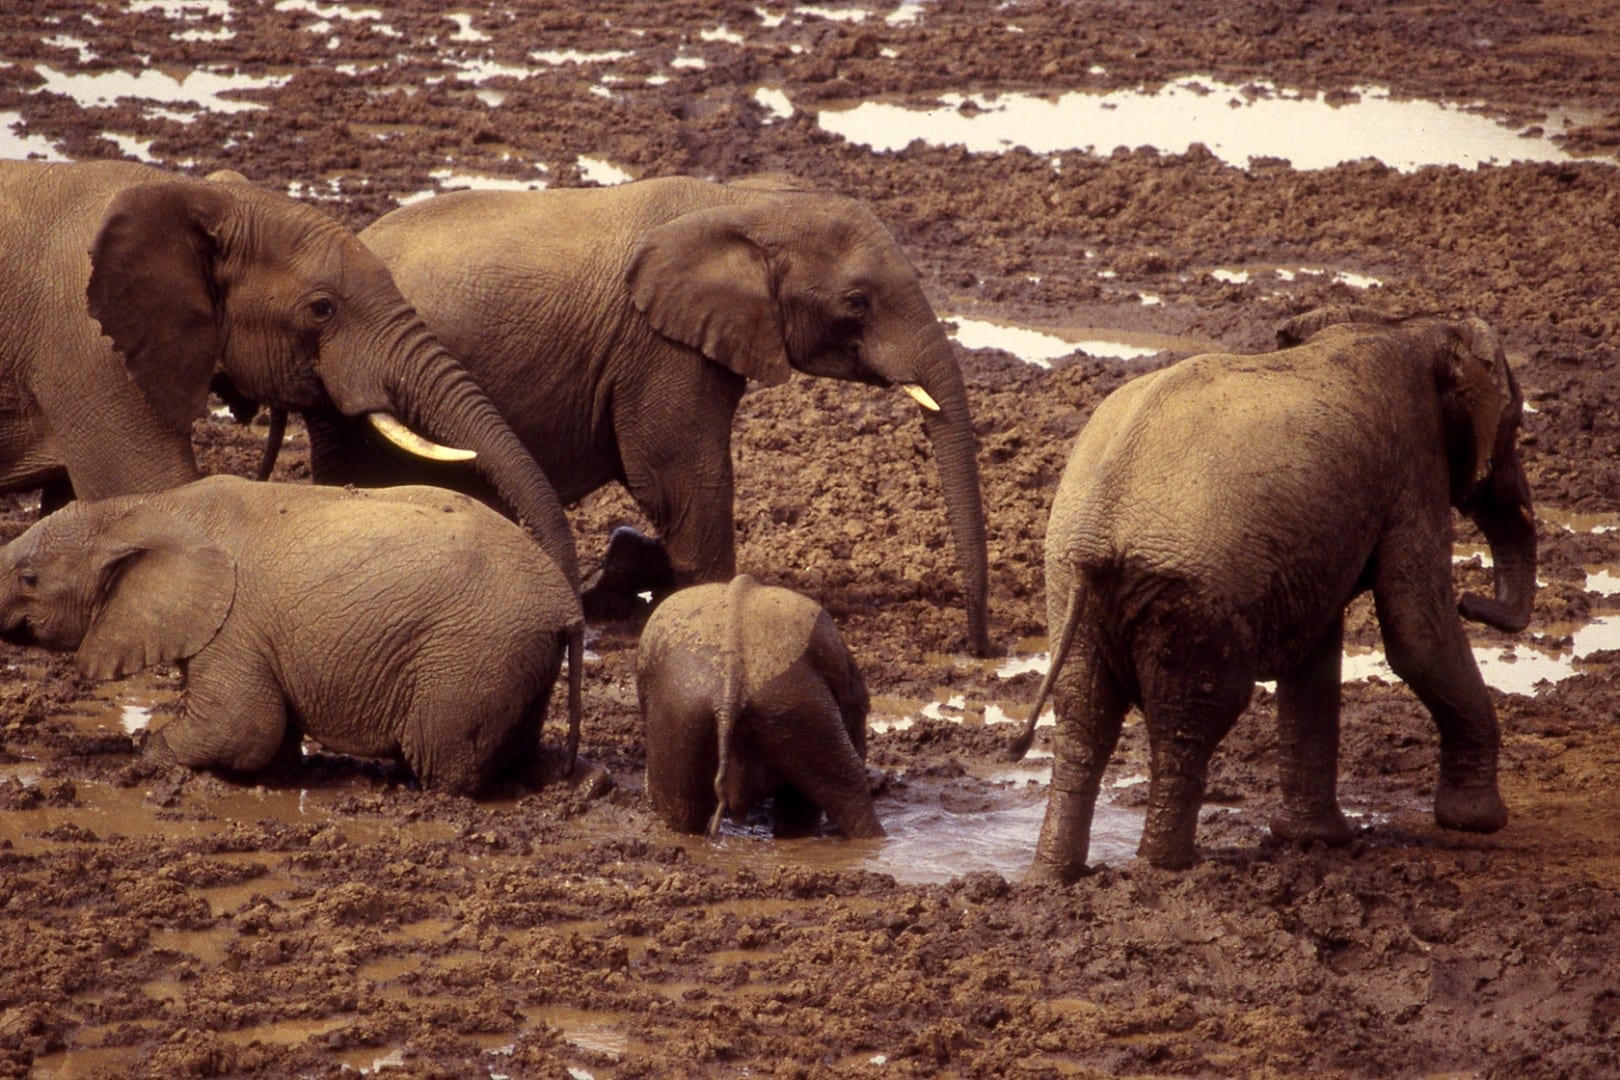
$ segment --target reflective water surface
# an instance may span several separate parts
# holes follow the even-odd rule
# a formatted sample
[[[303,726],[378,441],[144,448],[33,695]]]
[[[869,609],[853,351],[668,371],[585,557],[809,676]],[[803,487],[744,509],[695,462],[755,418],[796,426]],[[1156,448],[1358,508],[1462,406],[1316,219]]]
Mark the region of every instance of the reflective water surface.
[[[1179,154],[1199,143],[1228,164],[1245,168],[1253,158],[1283,159],[1299,170],[1316,170],[1371,157],[1404,172],[1425,166],[1569,160],[1551,137],[1571,126],[1562,116],[1549,118],[1536,129],[1515,129],[1480,113],[1433,101],[1395,99],[1387,88],[1365,87],[1330,100],[1260,81],[1241,86],[1192,75],[1155,90],[1073,91],[1049,97],[1022,94],[984,95],[968,92],[940,95],[941,104],[927,107],[873,100],[821,111],[820,126],[857,144],[881,151],[898,151],[915,140],[934,145],[960,145],[975,153],[998,153],[1018,146],[1039,154],[1084,153],[1106,155],[1118,147],[1148,147]]]

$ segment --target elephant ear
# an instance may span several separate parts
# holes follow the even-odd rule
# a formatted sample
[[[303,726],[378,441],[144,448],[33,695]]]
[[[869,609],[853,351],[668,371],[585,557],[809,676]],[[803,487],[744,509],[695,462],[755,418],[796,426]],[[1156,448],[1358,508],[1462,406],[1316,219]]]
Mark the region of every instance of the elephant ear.
[[[791,373],[766,251],[747,234],[744,216],[734,207],[725,206],[691,212],[649,231],[635,252],[626,275],[633,302],[659,333],[689,347],[742,376],[773,386],[786,381]]]
[[[205,414],[209,382],[222,341],[213,268],[220,251],[215,230],[227,204],[229,186],[162,180],[125,189],[110,203],[91,249],[92,270],[87,291],[89,310],[125,361],[127,370],[157,414],[181,433],[189,434],[193,420]]]
[[[1471,318],[1449,323],[1450,347],[1442,350],[1441,372],[1442,397],[1449,423],[1466,431],[1471,445],[1457,448],[1452,459],[1468,471],[1458,489],[1465,493],[1489,476],[1501,426],[1516,390],[1499,337],[1482,319]]]
[[[111,524],[88,555],[95,583],[90,625],[76,656],[78,670],[90,678],[105,679],[129,675],[155,663],[179,661],[194,655],[213,639],[233,606],[236,587],[236,565],[230,554],[212,542],[197,528],[144,505],[138,505]]]

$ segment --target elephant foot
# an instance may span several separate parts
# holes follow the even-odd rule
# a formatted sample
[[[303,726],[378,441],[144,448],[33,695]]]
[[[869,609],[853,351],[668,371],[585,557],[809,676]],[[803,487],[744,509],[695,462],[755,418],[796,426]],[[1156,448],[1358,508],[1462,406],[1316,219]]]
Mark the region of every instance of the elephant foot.
[[[1508,817],[1507,809],[1494,785],[1464,787],[1442,783],[1436,795],[1434,814],[1436,822],[1441,828],[1480,833],[1492,833],[1504,827]]]
[[[618,620],[647,613],[651,602],[675,590],[675,577],[672,564],[663,543],[628,526],[613,530],[600,570],[585,584],[581,599],[586,618],[593,621]],[[651,601],[642,595],[651,593]]]
[[[1145,836],[1137,849],[1137,855],[1145,860],[1153,867],[1158,869],[1178,871],[1189,869],[1198,863],[1198,854],[1194,844],[1179,842],[1150,842]]]
[[[148,732],[141,753],[142,758],[149,763],[164,768],[180,765],[177,756],[169,744],[162,728]]]
[[[1353,829],[1338,807],[1334,805],[1313,811],[1284,809],[1272,818],[1269,824],[1272,834],[1281,840],[1293,842],[1305,842],[1314,841],[1334,846],[1342,845],[1349,842],[1353,835]]]

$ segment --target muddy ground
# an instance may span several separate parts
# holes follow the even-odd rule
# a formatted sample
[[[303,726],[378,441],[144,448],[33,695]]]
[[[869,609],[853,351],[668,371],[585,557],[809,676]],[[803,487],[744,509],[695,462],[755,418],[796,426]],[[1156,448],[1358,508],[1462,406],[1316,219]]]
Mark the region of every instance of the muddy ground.
[[[677,838],[649,813],[633,688],[634,620],[593,627],[585,750],[618,780],[602,799],[555,787],[476,802],[420,791],[394,768],[316,753],[287,783],[268,786],[148,768],[122,719],[174,709],[175,671],[96,688],[77,681],[63,658],[6,648],[0,693],[0,1075],[331,1075],[354,1068],[436,1076],[1620,1076],[1620,656],[1598,651],[1537,692],[1496,694],[1510,826],[1488,838],[1437,831],[1430,815],[1437,749],[1428,716],[1398,683],[1347,685],[1341,795],[1361,828],[1348,848],[1303,850],[1272,841],[1263,826],[1276,801],[1272,698],[1264,692],[1219,753],[1195,870],[1159,873],[1130,858],[1146,739],[1128,726],[1109,789],[1127,835],[1095,850],[1102,869],[1066,890],[1021,886],[1039,819],[1044,772],[997,762],[1004,714],[1020,715],[1038,679],[967,658],[954,559],[920,421],[901,395],[804,378],[745,397],[736,435],[741,567],[819,598],[837,618],[876,695],[870,768],[890,846],[736,828],[716,844]],[[1280,318],[1325,301],[1482,314],[1504,333],[1529,404],[1523,450],[1538,502],[1543,580],[1527,642],[1555,649],[1620,602],[1588,587],[1588,571],[1620,562],[1620,458],[1616,456],[1620,241],[1620,17],[1602,0],[1501,3],[925,3],[851,22],[777,3],[483,3],[352,8],[241,1],[184,4],[55,2],[17,7],[0,20],[0,109],[75,159],[137,152],[189,173],[230,166],[361,227],[443,171],[588,184],[588,157],[640,176],[786,171],[868,201],[916,261],[938,311],[1035,325],[1165,334],[1188,345],[1131,363],[1074,353],[1045,371],[995,349],[963,350],[990,513],[993,639],[1012,658],[1044,650],[1040,537],[1067,446],[1098,400],[1128,377],[1198,347],[1262,350]],[[820,130],[817,109],[885,94],[922,106],[944,93],[1154,87],[1183,76],[1330,93],[1351,103],[1359,86],[1480,107],[1522,126],[1575,116],[1571,162],[1399,172],[1369,159],[1316,172],[1138,147],[1062,159],[925,147],[878,155]],[[43,87],[37,64],[65,72],[209,67],[287,81],[236,96],[265,108],[195,115],[79,102]],[[209,468],[249,472],[260,433],[220,420],[198,429]],[[586,564],[633,507],[608,491],[573,511]],[[591,64],[545,64],[530,53],[613,53]],[[29,502],[5,502],[4,536],[32,520]],[[780,119],[753,94],[782,90],[797,110]],[[986,855],[974,843],[1009,816],[1019,823]],[[307,472],[296,441],[277,478],[300,483]],[[1377,642],[1362,602],[1350,618],[1356,644]],[[458,77],[469,61],[505,66],[481,85]],[[1507,649],[1514,639],[1475,626],[1476,645]],[[934,862],[906,854],[905,840],[940,845]],[[1461,587],[1486,584],[1477,560],[1463,562]]]

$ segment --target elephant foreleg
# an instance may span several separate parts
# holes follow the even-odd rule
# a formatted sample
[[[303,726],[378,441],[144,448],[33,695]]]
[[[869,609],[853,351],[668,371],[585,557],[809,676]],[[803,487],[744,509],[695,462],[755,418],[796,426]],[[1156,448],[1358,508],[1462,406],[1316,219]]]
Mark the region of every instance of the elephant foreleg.
[[[1439,589],[1435,605],[1425,605],[1398,594],[1388,596],[1375,590],[1376,607],[1389,661],[1396,674],[1413,689],[1433,717],[1440,735],[1440,776],[1435,799],[1435,819],[1442,828],[1491,833],[1505,826],[1508,812],[1497,787],[1499,732],[1492,705],[1448,589]],[[1429,618],[1433,611],[1445,612],[1442,618]]]
[[[1336,800],[1336,780],[1340,722],[1340,688],[1342,649],[1342,614],[1304,663],[1278,680],[1278,736],[1283,807],[1269,824],[1274,835],[1286,840],[1315,840],[1333,844],[1348,842],[1352,832]]]
[[[268,672],[247,670],[250,665],[200,655],[189,664],[185,712],[148,736],[144,753],[155,761],[246,773],[258,771],[278,761],[286,763],[298,752],[297,734],[290,725],[281,687]]]
[[[1083,636],[1075,641],[1053,685],[1052,699],[1058,718],[1050,792],[1033,865],[1025,877],[1029,882],[1069,884],[1085,873],[1092,821],[1104,771],[1118,740],[1129,703],[1111,675],[1106,671],[1094,641]]]

